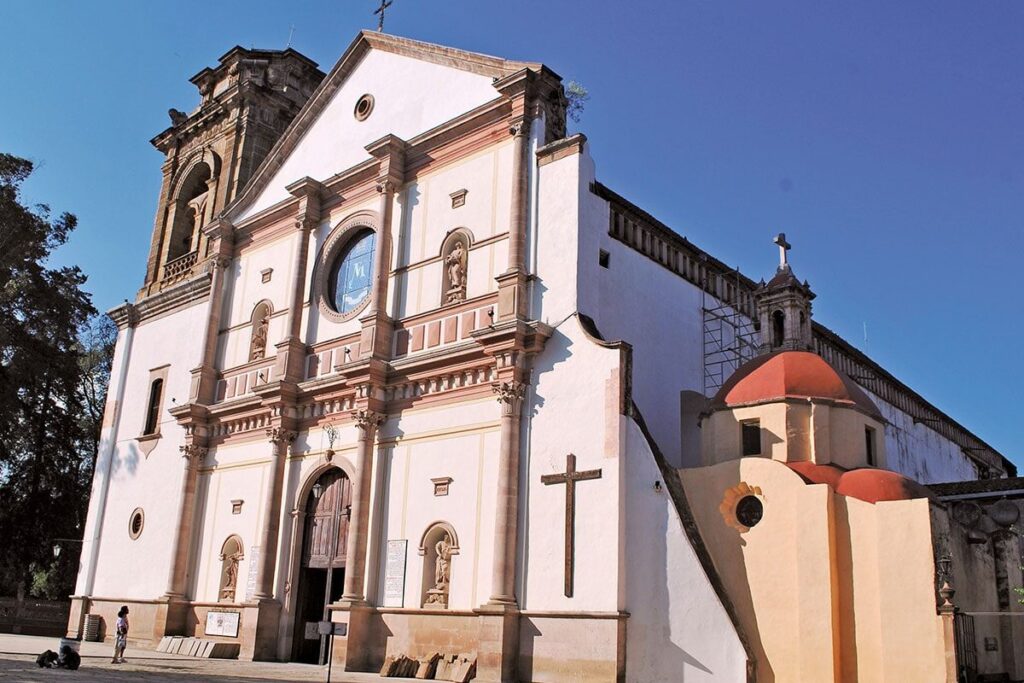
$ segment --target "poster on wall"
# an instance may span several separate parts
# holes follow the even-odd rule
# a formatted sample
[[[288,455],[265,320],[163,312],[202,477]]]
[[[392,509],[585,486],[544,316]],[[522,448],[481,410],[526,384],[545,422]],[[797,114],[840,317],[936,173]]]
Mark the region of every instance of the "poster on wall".
[[[404,607],[404,597],[407,547],[407,540],[388,540],[386,561],[384,595],[384,607]]]
[[[256,585],[258,569],[260,557],[260,546],[251,546],[248,561],[248,571],[245,598],[245,602],[251,602],[256,589]]]
[[[234,637],[238,636],[240,617],[240,612],[232,612],[212,611],[207,613],[205,631],[205,635],[211,636]]]

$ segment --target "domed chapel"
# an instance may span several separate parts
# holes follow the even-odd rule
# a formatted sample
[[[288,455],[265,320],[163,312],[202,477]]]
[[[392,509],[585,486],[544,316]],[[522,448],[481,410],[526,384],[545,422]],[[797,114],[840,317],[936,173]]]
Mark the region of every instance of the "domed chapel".
[[[132,300],[109,312],[119,330],[68,636],[80,638],[97,619],[108,639],[119,606],[128,604],[138,645],[197,656],[319,663],[343,670],[461,681],[805,681],[975,681],[980,675],[1024,679],[1021,548],[1015,532],[1024,485],[1007,458],[812,317],[813,290],[793,273],[786,236],[778,235],[779,267],[767,282],[748,279],[603,184],[584,134],[566,135],[566,92],[561,76],[541,62],[509,60],[364,30],[326,73],[298,51],[234,48],[190,79],[199,92],[195,108],[170,111],[170,125],[151,141],[163,157],[162,182],[142,285]]]

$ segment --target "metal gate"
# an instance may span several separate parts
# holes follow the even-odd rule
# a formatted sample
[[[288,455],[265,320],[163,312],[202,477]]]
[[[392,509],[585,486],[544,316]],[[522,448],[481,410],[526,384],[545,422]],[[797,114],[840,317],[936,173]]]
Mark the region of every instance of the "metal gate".
[[[974,616],[957,612],[954,616],[955,649],[958,672],[958,683],[976,683],[978,674],[977,669],[977,657],[974,622]]]

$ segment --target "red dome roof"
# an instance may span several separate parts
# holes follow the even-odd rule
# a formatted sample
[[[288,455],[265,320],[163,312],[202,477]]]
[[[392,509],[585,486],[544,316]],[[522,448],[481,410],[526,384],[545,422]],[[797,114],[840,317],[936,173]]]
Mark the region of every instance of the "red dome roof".
[[[712,401],[711,410],[789,399],[823,399],[858,408],[880,420],[881,415],[876,405],[854,381],[831,366],[819,355],[805,351],[786,350],[760,356],[744,364],[727,380]]]
[[[808,483],[827,484],[838,494],[868,502],[873,504],[878,502],[932,497],[931,491],[914,480],[892,471],[872,468],[864,468],[849,470],[833,465],[824,465],[810,462],[785,463]]]

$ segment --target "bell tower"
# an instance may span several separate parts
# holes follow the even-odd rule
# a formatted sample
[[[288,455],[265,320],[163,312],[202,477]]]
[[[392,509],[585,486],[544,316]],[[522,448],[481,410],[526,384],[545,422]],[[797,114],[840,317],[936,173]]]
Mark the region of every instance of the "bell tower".
[[[144,283],[137,299],[142,299],[192,277],[197,266],[207,257],[203,229],[238,195],[261,162],[325,76],[315,63],[291,48],[283,50],[260,50],[235,47],[220,58],[218,66],[202,70],[190,79],[200,93],[200,105],[189,113],[170,109],[171,125],[150,141],[165,156],[161,188]]]
[[[786,241],[784,233],[780,233],[773,240],[780,250],[780,263],[773,278],[767,283],[762,282],[756,292],[761,339],[759,351],[765,353],[781,350],[809,350],[813,349],[811,325],[811,301],[816,297],[805,280],[803,284],[796,278],[788,261],[788,251],[792,246]]]

